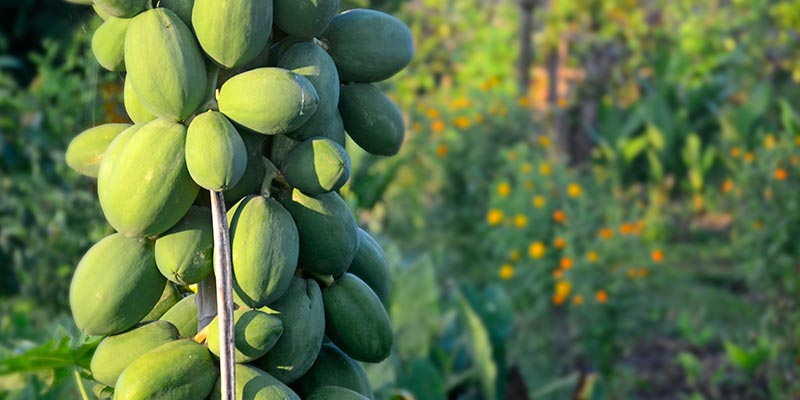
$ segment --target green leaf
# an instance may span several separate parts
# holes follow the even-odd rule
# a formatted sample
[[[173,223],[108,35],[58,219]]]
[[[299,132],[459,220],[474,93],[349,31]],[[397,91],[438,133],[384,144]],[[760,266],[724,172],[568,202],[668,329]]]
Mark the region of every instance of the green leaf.
[[[465,326],[468,339],[468,347],[472,356],[473,366],[478,376],[480,383],[484,399],[489,400],[498,400],[496,383],[497,385],[498,368],[493,357],[493,351],[488,332],[477,312],[473,309],[464,295],[459,291],[457,291],[458,301]]]

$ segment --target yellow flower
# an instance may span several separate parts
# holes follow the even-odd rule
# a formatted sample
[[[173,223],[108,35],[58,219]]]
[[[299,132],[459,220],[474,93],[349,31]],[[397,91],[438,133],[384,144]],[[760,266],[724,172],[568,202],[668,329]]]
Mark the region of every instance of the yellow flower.
[[[544,196],[535,196],[532,202],[535,208],[543,208],[546,204],[546,200]]]
[[[518,102],[519,106],[525,108],[529,106],[530,105],[530,101],[529,98],[525,97],[520,97],[518,100]]]
[[[500,269],[499,274],[501,278],[502,279],[506,280],[511,279],[514,275],[514,268],[512,265],[508,264],[504,264]]]
[[[637,277],[638,273],[639,272],[635,269],[633,268],[629,268],[626,270],[626,274],[630,279],[634,279]]]
[[[525,215],[519,214],[515,216],[514,221],[514,225],[518,228],[522,229],[523,228],[527,225],[528,221],[527,217]]]
[[[507,197],[510,194],[511,190],[510,184],[504,182],[500,184],[499,184],[497,188],[497,192],[499,196],[503,197]]]
[[[539,259],[543,257],[546,253],[546,249],[545,245],[541,242],[532,242],[529,247],[528,251],[531,258],[535,259]]]
[[[575,306],[579,306],[583,304],[584,300],[583,296],[579,295],[576,295],[574,296],[572,301]]]
[[[744,156],[744,161],[749,164],[750,163],[752,163],[755,159],[755,155],[751,152],[746,152]]]
[[[647,268],[643,267],[639,269],[639,277],[642,278],[646,278],[649,274],[649,272]]]
[[[554,247],[558,248],[559,249],[563,249],[566,245],[566,241],[562,238],[555,238],[554,243]]]
[[[534,185],[533,181],[529,180],[526,180],[524,183],[525,189],[529,191],[534,189]]]
[[[503,212],[499,210],[493,209],[488,212],[487,217],[487,222],[488,222],[490,226],[495,226],[500,224],[504,220],[504,216]]]
[[[572,287],[570,282],[568,281],[560,281],[556,283],[555,291],[557,295],[561,295],[565,297],[569,295],[571,293]]]
[[[440,157],[444,157],[448,154],[449,150],[447,145],[444,144],[440,144],[437,148],[437,155]]]
[[[798,136],[795,136],[794,141],[795,145],[800,146],[800,135],[796,135]]]
[[[613,236],[614,232],[611,228],[603,228],[598,232],[598,236],[602,239],[609,239]]]
[[[527,174],[531,172],[532,170],[532,165],[529,163],[525,163],[520,166],[520,172],[524,174]]]
[[[542,135],[538,136],[538,142],[541,146],[546,148],[550,146],[551,145],[551,141],[549,137],[545,135]]]
[[[555,294],[552,299],[554,305],[561,305],[566,301],[566,297],[565,296],[561,296],[557,294]]]
[[[726,193],[730,192],[734,187],[735,186],[733,181],[730,179],[726,179],[723,184],[722,189],[723,192]]]
[[[544,176],[549,176],[552,172],[551,166],[548,163],[544,162],[539,165],[539,173]]]
[[[568,185],[567,192],[570,197],[576,198],[580,196],[582,192],[582,187],[577,183],[572,183]]]
[[[520,250],[516,249],[513,249],[509,254],[509,259],[514,262],[516,262],[520,260],[521,258],[521,254]]]
[[[483,114],[479,113],[475,116],[475,122],[476,124],[480,124],[484,122],[485,120],[485,118]]]
[[[418,123],[420,122],[416,122],[412,124],[412,129],[413,131],[418,132],[422,130],[422,124]]]
[[[471,126],[471,122],[468,118],[464,116],[460,116],[454,120],[454,125],[463,130],[467,129]]]
[[[443,121],[439,120],[437,120],[432,123],[431,128],[434,133],[439,133],[443,131],[446,127]]]
[[[433,108],[432,108],[428,110],[427,113],[428,118],[433,119],[437,119],[440,117],[440,113],[437,109]]]
[[[741,149],[738,147],[732,147],[730,151],[730,155],[734,158],[738,158],[741,154]]]
[[[452,101],[450,105],[451,109],[459,109],[469,107],[471,103],[469,99],[465,98],[461,97],[463,98],[458,98]]]
[[[518,154],[515,151],[511,150],[513,151],[509,151],[507,155],[509,159],[509,160],[514,161],[518,158]]]
[[[587,261],[590,263],[596,263],[599,259],[599,255],[597,251],[592,250],[587,253]]]
[[[774,135],[773,134],[769,134],[765,137],[764,141],[764,145],[767,150],[770,150],[774,148],[776,143],[776,139]]]

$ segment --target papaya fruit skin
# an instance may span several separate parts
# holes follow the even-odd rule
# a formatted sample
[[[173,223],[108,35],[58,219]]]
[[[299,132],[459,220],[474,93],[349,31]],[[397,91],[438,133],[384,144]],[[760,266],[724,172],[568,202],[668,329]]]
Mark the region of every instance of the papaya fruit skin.
[[[234,329],[235,363],[248,363],[262,356],[271,350],[284,332],[281,319],[258,310],[247,310],[242,309],[234,311]],[[215,317],[209,325],[207,343],[209,350],[219,358],[220,352],[219,329],[219,320]]]
[[[346,203],[338,194],[334,192],[317,195],[306,195],[299,190],[295,189],[280,194],[280,200],[295,220],[299,234],[300,242],[299,264],[303,269],[324,275],[337,275],[343,273],[352,261],[358,246],[358,237],[355,220]]]
[[[136,94],[130,77],[126,77],[125,80],[123,94],[123,101],[126,112],[132,121],[137,124],[145,124],[157,118],[157,117],[148,111],[141,102]]]
[[[381,300],[384,304],[388,298],[390,285],[390,274],[389,265],[384,253],[380,245],[371,235],[361,228],[358,228],[359,240],[359,246],[355,257],[349,267],[347,272],[356,276],[366,283]]]
[[[405,134],[405,125],[401,111],[390,99],[375,86],[370,84],[355,84],[342,87],[339,107],[345,130],[357,145],[369,153],[382,156],[392,156],[398,153],[402,145]]]
[[[92,4],[92,7],[96,14],[104,21],[110,18],[112,18],[113,17],[95,4]]]
[[[361,83],[378,82],[390,78],[409,64],[414,54],[414,44],[411,31],[402,21],[388,14],[379,11],[366,9],[351,9],[334,17],[322,38],[328,44],[330,53],[338,68],[340,80],[344,83],[354,82]]]
[[[161,296],[156,304],[145,317],[142,318],[141,322],[155,321],[159,319],[170,309],[182,299],[180,291],[171,283],[167,282]]]
[[[131,363],[121,374],[116,384],[114,400],[160,399],[183,400],[203,399],[211,393],[218,375],[216,367],[209,352],[205,347],[190,340],[183,339],[165,343],[144,354]]]
[[[303,142],[292,139],[285,135],[275,135],[270,142],[269,153],[268,151],[270,161],[275,165],[281,165],[290,151],[302,143]]]
[[[378,297],[361,279],[349,273],[345,273],[333,285],[323,289],[323,302],[325,307],[326,335],[339,348],[355,360],[373,363],[377,363],[385,359],[390,355],[393,343],[393,334],[389,317]]]
[[[105,124],[85,130],[74,138],[70,143],[67,149],[65,157],[67,165],[83,175],[94,178],[98,176],[100,164],[107,149],[113,140],[123,132],[133,125],[127,124],[112,123],[110,124]]]
[[[322,346],[325,331],[324,312],[321,289],[315,280],[294,277],[291,286],[283,296],[267,308],[260,309],[274,315],[282,320],[284,332],[269,352],[265,356],[254,361],[253,365],[264,370],[285,384],[290,384],[308,371],[313,364]]]
[[[132,18],[144,10],[146,5],[147,0],[94,0],[94,5],[108,15],[112,17],[123,18]]]
[[[186,167],[184,152],[186,133],[186,126],[161,119],[157,119],[143,126],[130,136],[123,134],[109,146],[98,173],[98,195],[101,207],[108,222],[119,232],[132,237],[144,237],[157,235],[164,232],[173,226],[186,214],[200,189],[192,180]]]
[[[131,20],[126,18],[121,18],[109,17],[102,25],[97,28],[92,37],[91,46],[94,56],[102,67],[110,71],[125,71],[124,56],[124,48],[125,38],[129,24]]]
[[[195,0],[192,15],[192,25],[200,45],[212,61],[226,69],[234,69],[256,58],[268,42],[272,24],[273,12],[273,0]]]
[[[111,387],[114,387],[119,376],[128,365],[145,353],[165,343],[179,339],[177,330],[171,323],[164,321],[155,321],[140,325],[129,331],[116,335],[107,337],[102,340],[95,351],[91,361],[90,368],[93,378],[99,382]]]
[[[194,0],[160,0],[160,6],[171,10],[176,14],[187,27],[192,28],[192,13],[194,4]]]
[[[349,156],[344,148],[332,140],[321,138],[312,138],[305,141],[290,151],[281,164],[280,168],[286,181],[293,187],[297,188],[305,193],[314,195],[338,190],[346,183],[350,176],[351,165]]]
[[[186,285],[197,283],[201,281],[213,271],[213,242],[212,217],[210,209],[192,206],[183,218],[174,226],[158,238],[155,243],[155,258],[159,271],[169,280],[177,284]]]
[[[206,67],[201,52],[191,31],[174,12],[165,8],[156,8],[142,13],[133,18],[128,28],[125,41],[125,66],[139,100],[152,114],[171,121],[183,121],[199,108],[206,96],[207,82]]]
[[[195,300],[196,294],[191,294],[183,298],[160,317],[160,321],[166,321],[172,323],[178,330],[179,336],[183,338],[190,338],[195,336],[198,331],[198,314]]]
[[[274,0],[275,16],[275,23],[281,30],[289,35],[305,39],[311,39],[320,36],[328,26],[338,10],[339,4],[339,0]]]
[[[297,394],[287,386],[267,373],[252,366],[240,364],[237,364],[235,368],[236,377],[235,390],[237,399],[256,400],[300,400]],[[221,383],[218,378],[212,393],[209,399],[221,399]]]
[[[315,390],[311,395],[307,396],[307,400],[368,400],[366,397],[352,390],[337,386],[325,386]]]
[[[304,399],[320,388],[327,386],[337,386],[346,388],[356,392],[370,399],[374,399],[374,395],[365,370],[360,364],[331,344],[323,344],[318,356],[310,370],[290,386]]]
[[[281,134],[295,130],[301,126],[316,112],[319,102],[319,97],[312,83],[304,77],[296,73],[279,68],[259,68],[236,75],[227,81],[221,86],[218,102],[220,111],[237,124],[256,132],[267,135]]]
[[[238,202],[228,213],[230,233],[233,274],[233,286],[234,300],[239,304],[254,308],[262,307],[280,298],[289,287],[296,270],[299,250],[298,243],[299,238],[297,229],[290,214],[275,200],[259,195],[251,195]]]
[[[197,184],[205,189],[215,191],[223,191],[236,185],[244,174],[247,164],[247,150],[241,137],[233,125],[221,113],[214,111],[209,111],[195,117],[191,122],[188,129],[186,141],[186,159],[187,167],[192,178]]]
[[[106,237],[90,248],[78,264],[70,285],[69,301],[75,323],[82,332],[91,335],[112,335],[129,329],[145,316],[157,303],[163,291],[166,280],[159,274],[155,264],[152,245],[144,240],[128,238],[118,233]]]
[[[246,196],[259,193],[266,173],[266,170],[262,154],[262,147],[267,137],[261,134],[250,132],[246,130],[241,130],[240,135],[245,145],[248,155],[246,168],[242,177],[236,185],[223,192],[226,204],[230,207]]]

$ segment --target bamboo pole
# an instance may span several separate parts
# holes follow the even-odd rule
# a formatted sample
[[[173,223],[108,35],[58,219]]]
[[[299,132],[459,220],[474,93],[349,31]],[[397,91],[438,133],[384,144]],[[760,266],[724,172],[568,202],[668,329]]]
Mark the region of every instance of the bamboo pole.
[[[235,349],[234,338],[232,285],[232,266],[230,250],[230,240],[224,198],[221,192],[211,191],[211,200],[213,224],[214,250],[214,273],[216,281],[216,300],[219,323],[221,394],[222,400],[235,400],[235,366],[234,353]]]

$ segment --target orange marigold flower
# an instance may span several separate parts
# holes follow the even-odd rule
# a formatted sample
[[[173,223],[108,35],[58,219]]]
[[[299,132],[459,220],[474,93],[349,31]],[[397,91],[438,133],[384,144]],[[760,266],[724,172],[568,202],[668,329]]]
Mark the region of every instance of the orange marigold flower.
[[[639,269],[639,277],[642,278],[646,278],[649,274],[649,270],[645,267],[643,267]]]
[[[603,239],[608,239],[612,237],[614,233],[612,229],[610,228],[603,228],[598,232],[598,236]]]
[[[553,220],[556,222],[562,223],[562,222],[566,221],[566,214],[561,210],[555,210],[553,214]]]
[[[628,268],[626,271],[626,275],[631,279],[635,279],[638,275],[638,271],[636,269],[632,268]]]
[[[552,296],[552,301],[554,305],[561,305],[566,301],[567,297],[556,294]]]
[[[573,304],[577,306],[579,306],[583,304],[584,303],[584,299],[582,295],[575,295],[572,300]]]
[[[525,108],[529,106],[530,104],[530,99],[527,97],[520,97],[518,100],[518,102],[519,106]]]
[[[443,121],[439,120],[437,120],[432,123],[431,128],[434,133],[439,133],[443,131],[446,127]]]
[[[573,264],[572,260],[570,258],[566,257],[565,257],[560,260],[560,268],[567,270],[571,268],[572,268]]]
[[[749,164],[750,163],[754,162],[755,158],[755,156],[753,152],[746,152],[743,158],[745,162]]]
[[[783,168],[779,168],[775,170],[774,175],[775,179],[781,181],[786,180],[788,175],[787,171]]]
[[[563,275],[564,271],[560,269],[557,269],[553,271],[553,278],[559,280],[563,278]]]
[[[595,295],[595,298],[597,302],[602,304],[607,302],[609,297],[607,292],[604,290],[598,290]]]
[[[634,226],[633,228],[632,224],[627,223],[623,223],[620,227],[620,229],[619,229],[621,234],[626,235],[631,234],[634,230]]]
[[[511,279],[514,275],[514,268],[512,265],[508,264],[504,264],[500,269],[499,274],[501,278],[501,279],[506,280]]]
[[[454,125],[463,130],[467,129],[471,126],[471,122],[468,117],[463,116],[456,118],[454,121]]]
[[[448,146],[444,144],[440,144],[437,148],[437,155],[440,157],[444,157],[448,154],[449,150]]]
[[[659,249],[655,249],[651,251],[651,258],[653,262],[658,263],[662,262],[664,259],[664,254],[662,250]]]
[[[730,155],[734,158],[738,158],[740,155],[741,157],[741,149],[738,147],[734,147],[730,149]]]
[[[418,122],[414,122],[412,125],[412,129],[414,132],[418,132],[422,130],[422,124],[421,124]]]
[[[727,193],[733,190],[734,186],[734,182],[730,179],[726,179],[723,184],[722,188],[722,192]]]
[[[545,255],[546,249],[545,245],[541,242],[536,241],[538,242],[533,242],[529,247],[528,251],[530,256],[535,259],[539,259],[543,257]]]
[[[587,253],[587,261],[590,263],[595,263],[599,260],[599,256],[598,252],[592,250]]]
[[[566,241],[562,238],[556,238],[554,241],[554,247],[558,248],[559,249],[563,249],[566,245]]]
[[[487,221],[490,226],[495,226],[500,224],[504,220],[504,216],[503,212],[499,210],[493,209],[494,210],[490,210],[487,214]]]

